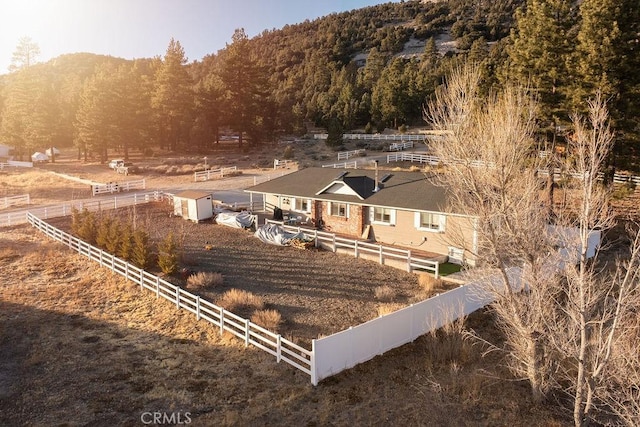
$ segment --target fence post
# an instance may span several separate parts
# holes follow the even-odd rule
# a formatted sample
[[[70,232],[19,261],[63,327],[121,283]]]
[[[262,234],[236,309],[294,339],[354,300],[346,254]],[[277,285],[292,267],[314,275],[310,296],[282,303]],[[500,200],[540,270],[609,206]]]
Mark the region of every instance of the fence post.
[[[245,319],[245,347],[248,347],[250,338],[250,321],[247,319]]]
[[[357,258],[358,258],[358,240],[354,240],[354,257]]]
[[[156,297],[158,300],[159,296],[159,292],[160,278],[156,276]]]
[[[318,247],[318,231],[316,228],[314,231],[314,245],[317,249]]]
[[[180,306],[180,287],[178,286],[176,286],[176,306],[179,310]]]
[[[408,250],[407,255],[407,270],[410,274],[412,272],[411,261],[411,250]]]
[[[277,363],[280,363],[281,359],[281,336],[279,333],[276,338],[276,359]]]
[[[438,279],[439,277],[439,265],[440,263],[436,261],[435,266],[435,279]]]
[[[312,347],[310,359],[310,360],[311,382],[313,386],[317,386],[318,382],[315,359],[316,355],[315,349],[316,343],[316,339],[312,339]]]
[[[383,253],[383,249],[382,245],[379,245],[379,264],[384,265]]]
[[[220,334],[222,335],[224,331],[224,310],[221,306],[220,308]]]
[[[99,265],[102,266],[103,266],[103,252],[104,251],[100,250],[99,255]],[[91,251],[89,248],[89,253],[91,253]]]
[[[117,196],[114,196],[114,209],[117,209]]]
[[[140,269],[140,285],[142,291],[144,287],[144,270]]]
[[[334,254],[337,250],[336,241],[336,236],[334,233],[332,237],[333,249]]]
[[[199,322],[200,319],[200,297],[198,296],[196,296],[196,317]]]

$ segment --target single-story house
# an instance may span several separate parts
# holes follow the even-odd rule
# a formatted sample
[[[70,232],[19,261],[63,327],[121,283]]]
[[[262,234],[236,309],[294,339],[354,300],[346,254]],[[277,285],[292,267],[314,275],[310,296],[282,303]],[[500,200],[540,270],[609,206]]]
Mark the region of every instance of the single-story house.
[[[307,168],[254,186],[244,190],[250,193],[262,194],[266,204],[273,209],[278,208],[296,218],[338,234],[449,256],[451,261],[466,262],[473,264],[473,258],[458,245],[451,242],[464,242],[467,247],[474,247],[477,242],[476,218],[445,212],[447,198],[446,190],[433,184],[420,172],[407,172],[322,168]]]
[[[173,199],[174,205],[174,214],[195,222],[202,221],[213,217],[213,211],[212,194],[207,192],[199,191],[187,190],[174,195]]]

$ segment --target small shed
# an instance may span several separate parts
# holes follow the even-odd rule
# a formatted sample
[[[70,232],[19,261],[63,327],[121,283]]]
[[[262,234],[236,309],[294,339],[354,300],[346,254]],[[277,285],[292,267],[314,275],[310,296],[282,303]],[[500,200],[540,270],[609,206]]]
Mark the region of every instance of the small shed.
[[[212,194],[207,192],[199,191],[187,190],[174,195],[174,214],[189,220],[196,222],[212,218],[213,214]]]

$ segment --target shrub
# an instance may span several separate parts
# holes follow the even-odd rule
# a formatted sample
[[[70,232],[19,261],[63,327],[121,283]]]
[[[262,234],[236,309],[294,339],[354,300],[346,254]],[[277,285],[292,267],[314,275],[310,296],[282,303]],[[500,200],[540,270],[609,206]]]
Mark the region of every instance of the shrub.
[[[99,224],[98,224],[96,233],[95,242],[97,246],[101,249],[106,250],[107,242],[109,238],[109,230],[111,226],[112,220],[108,215],[102,215],[99,220]]]
[[[264,302],[262,298],[247,291],[238,289],[231,289],[222,295],[217,304],[227,310],[232,311],[248,308],[256,310],[261,310],[264,306]]]
[[[186,287],[189,289],[200,289],[210,287],[219,286],[223,284],[223,277],[221,273],[213,272],[200,272],[193,274],[188,277]]]
[[[147,233],[141,230],[136,230],[133,234],[133,246],[131,256],[131,260],[138,268],[146,269],[150,262],[152,255],[149,245],[149,237]]]
[[[266,309],[264,310],[258,310],[252,315],[250,320],[254,323],[267,329],[276,332],[282,321],[281,315],[278,311],[271,309]]]
[[[90,244],[94,244],[96,241],[96,234],[97,234],[95,213],[89,212],[86,208],[79,212],[75,209],[75,214],[72,210],[72,231],[81,239]]]
[[[442,286],[442,279],[437,279],[432,275],[427,273],[423,273],[418,275],[418,281],[419,285],[424,292],[429,295],[437,288]]]
[[[392,300],[395,298],[396,294],[395,290],[391,287],[387,285],[383,285],[375,288],[374,293],[376,299],[380,301],[384,301],[387,302]]]
[[[170,275],[176,272],[178,265],[178,247],[172,232],[170,233],[158,245],[158,264],[162,272],[167,275]]]
[[[449,364],[453,362],[466,362],[470,356],[471,344],[469,340],[469,335],[466,330],[464,325],[466,318],[464,316],[451,322],[445,322],[445,325],[441,328],[430,331],[425,338],[425,343],[428,356],[432,363]]]
[[[288,160],[293,159],[294,155],[294,151],[292,146],[286,146],[283,153],[283,159]]]
[[[121,227],[120,236],[120,243],[117,252],[117,256],[124,260],[129,261],[131,257],[133,246],[133,232],[130,224],[127,223]]]
[[[112,254],[117,255],[118,252],[121,245],[121,239],[122,239],[120,222],[116,219],[111,221],[108,229],[106,238],[105,247],[106,251]]]

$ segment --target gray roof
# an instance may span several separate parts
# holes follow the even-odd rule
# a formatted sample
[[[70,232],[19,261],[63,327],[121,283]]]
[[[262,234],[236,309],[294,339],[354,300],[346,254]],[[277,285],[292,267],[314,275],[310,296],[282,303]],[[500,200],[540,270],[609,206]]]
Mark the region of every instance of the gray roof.
[[[375,183],[375,170],[340,169],[326,168],[307,168],[257,185],[244,190],[249,192],[307,198],[331,201],[336,201],[371,206],[378,206],[402,209],[439,212],[444,211],[446,204],[446,189],[433,185],[421,172],[400,172],[384,170],[379,171],[379,181],[387,175],[391,175],[380,185],[380,190],[374,193]],[[359,195],[362,199],[354,195],[340,194],[317,193],[331,186],[332,183],[343,181],[351,190]]]
[[[203,191],[191,190],[186,190],[178,193],[173,196],[175,197],[187,199],[196,199],[194,200],[202,199],[207,197],[211,197],[212,195],[209,191],[209,193]]]

